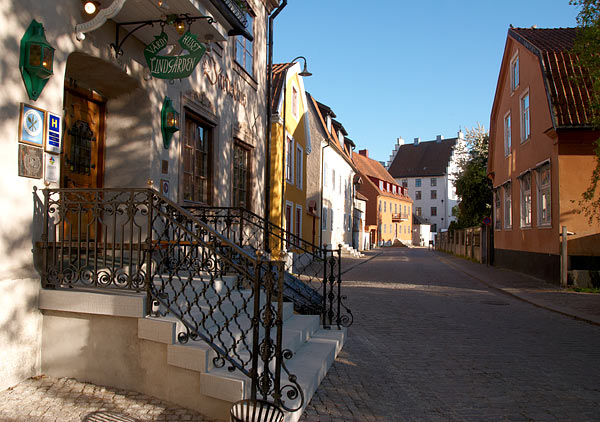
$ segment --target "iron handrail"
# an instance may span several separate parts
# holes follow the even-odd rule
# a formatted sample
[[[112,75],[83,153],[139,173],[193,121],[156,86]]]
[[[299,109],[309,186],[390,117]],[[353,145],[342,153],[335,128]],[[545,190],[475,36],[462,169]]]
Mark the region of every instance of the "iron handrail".
[[[291,352],[282,349],[282,297],[273,294],[283,283],[283,263],[266,259],[261,253],[251,254],[154,189],[120,189],[116,188],[66,189],[44,189],[45,208],[42,238],[43,258],[42,283],[45,288],[84,286],[145,291],[147,296],[147,313],[156,316],[174,315],[186,330],[177,334],[177,340],[182,343],[192,340],[202,340],[215,351],[214,366],[221,367],[228,363],[228,370],[238,370],[250,378],[253,400],[259,394],[265,399],[270,396],[285,409],[293,411],[303,405],[303,393],[293,376],[286,369],[283,360],[291,358]],[[301,398],[300,406],[286,406],[281,400],[282,390],[288,391],[287,398]],[[233,271],[238,277],[236,286],[228,286],[222,277]],[[283,386],[280,379],[281,369],[287,374],[289,383]]]

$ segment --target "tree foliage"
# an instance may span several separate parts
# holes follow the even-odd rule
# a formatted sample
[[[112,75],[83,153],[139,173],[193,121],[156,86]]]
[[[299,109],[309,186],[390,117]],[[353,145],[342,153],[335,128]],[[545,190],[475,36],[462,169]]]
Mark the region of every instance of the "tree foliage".
[[[452,228],[463,228],[481,225],[483,218],[490,215],[491,211],[492,199],[491,181],[487,178],[487,167],[489,134],[481,124],[472,129],[467,129],[465,136],[465,144],[458,145],[456,150],[458,167],[458,171],[454,173],[456,192],[460,201],[453,211],[457,217],[456,224],[452,224]]]
[[[580,29],[573,50],[578,57],[579,63],[585,70],[591,81],[591,107],[592,119],[591,124],[600,129],[600,0],[570,0],[570,4],[580,8],[577,18],[578,25]],[[591,178],[590,184],[579,201],[581,212],[588,217],[590,225],[595,220],[600,221],[600,138],[595,143],[596,165]]]

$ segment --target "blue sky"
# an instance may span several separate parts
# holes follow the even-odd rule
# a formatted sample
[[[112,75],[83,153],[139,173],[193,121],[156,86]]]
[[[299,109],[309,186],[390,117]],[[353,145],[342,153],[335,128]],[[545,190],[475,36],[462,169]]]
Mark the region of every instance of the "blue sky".
[[[274,63],[286,62],[300,55],[306,56],[312,76],[305,79],[305,88],[318,100],[331,107],[359,149],[369,148],[369,156],[386,162],[398,136],[411,143],[416,136],[425,141],[442,134],[445,138],[455,137],[459,128],[472,128],[479,122],[487,128],[501,60],[509,26],[546,28],[575,26],[578,9],[566,0],[384,0],[371,2],[354,0],[288,0],[288,4],[274,21]]]

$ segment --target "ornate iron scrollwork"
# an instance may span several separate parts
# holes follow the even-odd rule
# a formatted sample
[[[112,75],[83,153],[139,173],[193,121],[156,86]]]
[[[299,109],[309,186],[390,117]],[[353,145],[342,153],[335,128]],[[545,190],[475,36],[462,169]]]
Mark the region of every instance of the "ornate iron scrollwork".
[[[90,175],[91,173],[91,169],[95,169],[95,163],[92,163],[92,143],[96,141],[94,134],[87,121],[77,120],[67,132],[71,137],[69,156],[66,158],[66,162],[69,167],[69,169],[72,173]]]

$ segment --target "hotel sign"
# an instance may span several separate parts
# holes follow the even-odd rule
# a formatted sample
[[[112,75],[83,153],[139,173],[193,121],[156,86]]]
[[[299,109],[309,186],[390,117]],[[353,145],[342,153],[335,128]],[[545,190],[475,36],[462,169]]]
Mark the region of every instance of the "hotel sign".
[[[197,36],[187,31],[178,41],[179,45],[190,54],[175,56],[161,56],[157,54],[167,46],[168,36],[164,32],[159,35],[155,36],[155,40],[144,48],[144,55],[152,76],[161,79],[179,79],[188,77],[193,71],[206,51],[206,47],[202,43],[198,41]]]

